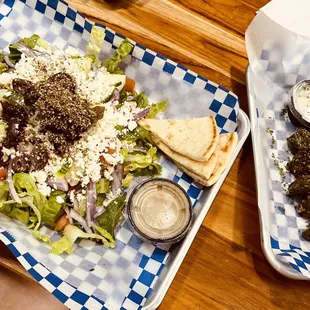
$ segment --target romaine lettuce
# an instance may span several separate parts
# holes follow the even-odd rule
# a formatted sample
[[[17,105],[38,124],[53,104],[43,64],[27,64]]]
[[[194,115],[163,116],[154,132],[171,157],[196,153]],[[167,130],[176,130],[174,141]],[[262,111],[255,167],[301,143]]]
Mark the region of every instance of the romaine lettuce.
[[[9,47],[10,52],[9,57],[10,61],[14,64],[15,64],[20,60],[21,56],[22,53],[19,50],[19,45],[21,44],[31,49],[33,49],[37,44],[39,38],[41,38],[38,35],[34,34],[31,37],[22,39],[15,43],[10,44]]]
[[[86,47],[86,50],[89,54],[93,54],[97,58],[100,52],[105,36],[105,32],[100,27],[94,26],[93,26],[91,31],[91,35],[90,36],[89,41]]]
[[[130,53],[133,47],[129,40],[125,39],[116,50],[114,55],[109,58],[108,60],[104,60],[101,64],[101,66],[107,67],[107,71],[113,74],[124,74],[124,72],[118,67],[120,62]]]
[[[45,206],[43,210],[42,217],[42,223],[45,223],[53,227],[54,227],[55,223],[57,220],[62,214],[62,207],[65,203],[59,203],[56,198],[60,197],[64,202],[65,200],[66,195],[63,191],[56,190],[51,193]]]
[[[166,108],[168,104],[167,100],[156,104],[152,104],[150,107],[149,111],[146,117],[147,118],[155,118],[159,112],[165,112]]]
[[[137,105],[137,107],[142,108],[147,108],[149,106],[149,102],[147,97],[146,96],[144,91],[142,92],[138,95],[135,96],[134,100],[136,101]]]
[[[9,67],[8,66],[5,62],[4,60],[4,56],[2,55],[0,55],[0,74],[1,74],[6,71],[7,71]]]
[[[122,181],[122,185],[124,188],[128,188],[130,185],[134,177],[135,176],[131,173],[127,173],[125,177]]]
[[[125,207],[126,203],[125,201],[126,199],[126,193],[123,194],[123,195],[116,198],[110,202],[103,213],[96,218],[97,226],[99,226],[103,229],[104,229],[112,236],[114,241],[114,231],[116,226],[119,222],[122,216],[122,212]]]
[[[72,252],[72,247],[77,239],[79,238],[90,239],[96,239],[101,240],[106,247],[111,247],[111,248],[115,247],[115,243],[113,242],[109,242],[106,238],[101,235],[97,234],[89,234],[84,232],[76,226],[70,224],[65,227],[64,232],[64,236],[58,240],[54,242],[51,243],[52,253],[57,255],[62,253],[65,252],[69,254]]]
[[[96,192],[99,194],[105,194],[109,192],[110,190],[110,181],[105,178],[102,178],[97,182],[96,187]]]
[[[125,173],[136,170],[137,169],[145,168],[152,164],[156,160],[156,156],[157,148],[155,147],[150,147],[147,153],[148,154],[145,154],[137,152],[137,154],[133,155],[129,154],[126,159],[125,161],[125,165],[124,169]]]
[[[121,132],[120,131],[119,138],[123,141],[131,142],[135,142],[137,144],[142,144],[144,147],[144,145],[148,147],[150,145],[148,144],[154,145],[153,139],[152,138],[150,132],[141,126],[138,125],[133,131],[129,131],[125,134],[124,134]]]
[[[29,220],[29,213],[28,211],[24,211],[16,207],[14,208],[13,208],[11,212],[7,214],[10,218],[14,219],[26,225],[28,224]]]

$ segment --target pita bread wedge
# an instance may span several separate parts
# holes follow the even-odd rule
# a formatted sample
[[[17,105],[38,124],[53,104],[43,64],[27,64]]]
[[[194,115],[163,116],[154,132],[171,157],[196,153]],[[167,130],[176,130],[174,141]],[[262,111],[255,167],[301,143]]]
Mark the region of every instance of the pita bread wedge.
[[[157,136],[152,135],[152,137],[156,145],[167,155],[178,165],[180,166],[189,167],[195,174],[199,174],[203,175],[206,179],[210,178],[216,166],[218,160],[220,147],[219,149],[219,144],[209,159],[205,162],[195,161],[171,150],[169,147],[156,137]]]
[[[218,130],[214,116],[209,116],[209,117],[180,120],[168,120],[146,119],[142,119],[137,123],[149,131],[154,135],[163,143],[173,151],[193,160],[204,162],[210,158],[217,146],[219,137]]]
[[[237,133],[233,132],[228,134],[220,134],[219,147],[220,149],[217,163],[215,168],[210,178],[206,178],[203,174],[196,172],[198,171],[193,171],[192,167],[189,167],[181,165],[178,167],[182,170],[190,176],[196,181],[201,184],[206,186],[210,186],[217,182],[221,175],[224,171],[226,167],[228,162],[232,155],[235,149],[238,142],[238,137]]]

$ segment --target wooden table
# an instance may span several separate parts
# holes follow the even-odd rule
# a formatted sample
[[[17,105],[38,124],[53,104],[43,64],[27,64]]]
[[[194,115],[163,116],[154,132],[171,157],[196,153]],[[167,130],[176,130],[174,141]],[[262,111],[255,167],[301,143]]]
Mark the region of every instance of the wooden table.
[[[255,189],[255,177],[251,141],[249,137],[211,208],[170,288],[159,309],[252,309],[307,309],[309,287],[307,282],[289,280],[274,271],[265,259],[261,249],[257,201]],[[245,70],[248,62],[244,42],[244,34],[257,9],[266,4],[268,0],[128,0],[121,1],[113,0],[69,0],[70,4],[91,19],[104,24],[147,47],[172,59],[215,82],[229,88],[239,96],[242,109],[247,110],[245,79]],[[36,300],[41,307],[48,297],[49,308],[61,308],[59,302],[32,280],[20,280],[27,286],[27,295],[33,298],[39,296]],[[0,245],[0,264],[29,279],[28,275],[4,246]],[[11,309],[18,309],[11,297]]]

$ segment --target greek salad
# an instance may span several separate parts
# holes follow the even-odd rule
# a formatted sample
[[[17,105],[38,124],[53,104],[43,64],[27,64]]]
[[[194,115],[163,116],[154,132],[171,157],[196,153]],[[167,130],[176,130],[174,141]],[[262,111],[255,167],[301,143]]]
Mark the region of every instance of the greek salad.
[[[118,64],[132,51],[132,45],[126,38],[109,59],[100,62],[99,55],[105,34],[99,27],[93,26],[85,55],[71,46],[63,50],[51,45],[35,34],[9,45],[8,52],[1,51],[0,57],[0,212],[28,226],[33,232],[34,237],[50,245],[52,253],[57,254],[65,252],[70,253],[77,238],[89,238],[103,243],[105,247],[115,248],[115,228],[122,219],[126,198],[125,191],[135,176],[153,176],[161,173],[161,166],[156,163],[156,148],[149,132],[137,124],[138,119],[153,118],[160,112],[165,112],[167,102],[150,104],[144,92],[138,94],[135,90],[135,82],[127,77]],[[60,239],[53,241],[39,231],[42,224],[60,233]]]

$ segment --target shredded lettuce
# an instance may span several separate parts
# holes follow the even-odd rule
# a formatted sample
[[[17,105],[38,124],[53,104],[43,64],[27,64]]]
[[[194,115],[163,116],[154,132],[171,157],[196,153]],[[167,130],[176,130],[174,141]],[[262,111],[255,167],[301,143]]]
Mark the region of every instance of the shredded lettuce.
[[[162,166],[158,164],[154,163],[153,163],[148,166],[149,167],[143,168],[139,168],[133,171],[132,173],[134,176],[135,177],[146,176],[153,177],[157,175],[161,174],[162,170]]]
[[[62,206],[64,205],[64,201],[63,203],[56,202],[58,197],[65,201],[66,195],[63,191],[56,190],[51,193],[43,211],[42,216],[42,223],[45,223],[53,227],[54,227],[55,223],[57,220],[62,214]]]
[[[59,171],[57,171],[56,176],[58,178],[64,177],[72,166],[73,161],[72,160],[71,158],[67,158],[63,164]]]
[[[77,61],[79,68],[80,71],[83,72],[88,73],[90,72],[92,68],[92,64],[94,63],[94,64],[96,63],[96,59],[95,55],[91,54],[90,54],[83,57],[78,58]]]
[[[46,41],[42,39],[40,37],[37,39],[36,46],[38,46],[44,48],[46,50],[51,50],[52,48],[50,44]]]
[[[66,194],[61,191],[53,191],[50,196],[48,200],[45,196],[40,193],[38,189],[30,175],[26,173],[15,173],[13,176],[13,182],[21,201],[32,209],[38,219],[38,223],[39,225],[44,223],[49,225],[54,226],[56,221],[61,214],[61,209],[63,204],[57,202],[57,197],[61,197],[64,201]]]
[[[106,194],[98,194],[97,197],[96,203],[96,207],[100,207],[103,206],[103,203],[106,197]]]
[[[29,217],[29,221],[31,224],[27,227],[30,229],[36,228],[35,227],[38,222],[38,218],[35,216],[31,216]]]
[[[13,182],[15,187],[19,193],[23,192],[23,190],[26,190],[28,193],[37,190],[37,188],[33,180],[29,174],[25,173],[15,173],[13,176]]]
[[[168,104],[167,100],[156,104],[152,104],[150,107],[149,111],[146,117],[147,118],[154,118],[156,117],[158,113],[165,112],[166,108]]]
[[[72,252],[72,248],[75,242],[78,238],[91,239],[96,239],[101,240],[106,247],[111,247],[111,248],[115,247],[115,244],[113,240],[113,242],[109,242],[106,238],[101,235],[97,234],[89,234],[84,232],[76,226],[70,224],[65,227],[64,232],[64,236],[58,240],[54,242],[51,243],[51,248],[52,253],[57,255],[62,253],[65,252],[69,254]]]
[[[120,131],[119,137],[121,140],[129,142],[135,142],[136,144],[140,144],[143,146],[149,146],[149,144],[154,145],[153,139],[152,138],[150,132],[146,130],[146,129],[139,125],[132,131],[128,131],[125,135],[121,132]]]
[[[96,218],[97,223],[99,227],[106,230],[113,238],[114,241],[114,231],[116,226],[119,222],[121,220],[123,208],[124,209],[126,204],[125,199],[126,201],[126,193],[123,194],[123,195],[116,198],[110,202],[103,213]]]
[[[105,33],[100,27],[94,26],[93,25],[91,32],[91,33],[88,44],[87,43],[86,49],[87,53],[95,55],[96,59],[97,58],[99,54],[105,37]]]
[[[8,195],[8,191],[9,191],[7,182],[5,181],[0,181],[0,202],[4,202],[7,201]]]
[[[110,181],[105,178],[101,178],[97,183],[96,186],[96,190],[97,194],[105,194],[109,192],[110,190]]]
[[[8,65],[5,63],[4,59],[4,55],[0,55],[0,74],[1,74],[9,69]]]
[[[79,182],[79,180],[75,177],[80,173],[78,172],[82,172],[84,170],[80,167],[79,167],[73,162],[71,166],[68,170],[66,174],[65,173],[65,177],[68,183],[72,186],[76,186]],[[58,175],[63,175],[61,174],[63,173],[59,174],[57,171],[56,175],[58,178]]]
[[[124,169],[125,173],[136,170],[137,169],[145,168],[152,164],[156,160],[156,156],[157,148],[155,147],[150,147],[150,148],[146,154],[141,153],[137,152],[136,154],[127,156],[126,160],[125,161],[125,165]]]
[[[101,66],[107,67],[107,71],[113,74],[124,74],[124,72],[118,67],[120,63],[131,51],[133,47],[129,40],[125,39],[116,50],[114,55],[112,56],[107,60],[102,61]]]
[[[137,104],[138,107],[141,108],[147,108],[149,106],[149,102],[147,97],[146,96],[144,91],[142,92],[138,95],[135,96],[135,100]]]
[[[11,212],[7,214],[7,215],[13,219],[14,219],[26,225],[28,224],[29,220],[29,213],[28,211],[24,211],[16,207],[14,208],[13,208]]]
[[[135,176],[131,173],[127,173],[125,177],[122,181],[122,185],[124,188],[128,188],[130,185],[134,177]]]
[[[101,235],[109,241],[112,243],[110,244],[115,244],[115,240],[111,235],[111,234],[101,227],[93,225],[92,227],[100,233],[100,235]]]
[[[22,53],[17,49],[19,49],[19,45],[21,44],[29,48],[33,49],[37,44],[40,37],[36,34],[33,34],[31,37],[22,39],[15,43],[10,44],[9,47],[10,52],[9,57],[10,61],[14,64],[15,64],[20,60],[21,56]]]

